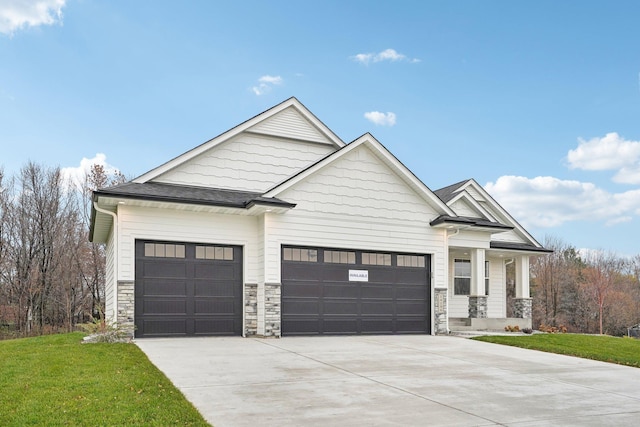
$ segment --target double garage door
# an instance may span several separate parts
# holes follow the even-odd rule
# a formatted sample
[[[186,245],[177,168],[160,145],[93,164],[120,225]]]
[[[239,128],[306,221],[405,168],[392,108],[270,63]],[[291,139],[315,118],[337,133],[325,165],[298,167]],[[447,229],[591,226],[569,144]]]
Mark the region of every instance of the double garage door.
[[[286,336],[295,335],[350,334],[389,334],[430,333],[431,318],[430,307],[430,256],[426,255],[327,249],[315,247],[286,247],[282,247],[282,334]]]
[[[242,248],[238,246],[207,245],[203,244],[145,241],[137,240],[136,244],[135,337],[217,335],[240,335],[242,331]]]
[[[283,335],[430,333],[430,276],[431,260],[428,255],[360,251],[352,250],[283,246],[282,251],[281,327]],[[216,335],[241,335],[243,308],[242,247],[138,240],[136,246],[135,324],[137,337]]]

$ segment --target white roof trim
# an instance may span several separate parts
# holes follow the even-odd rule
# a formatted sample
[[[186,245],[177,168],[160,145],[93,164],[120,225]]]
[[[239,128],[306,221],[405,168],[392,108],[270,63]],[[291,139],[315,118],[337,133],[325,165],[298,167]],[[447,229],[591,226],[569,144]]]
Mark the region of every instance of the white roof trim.
[[[515,229],[532,244],[540,248],[544,247],[527,231],[520,224],[480,185],[472,178],[459,188],[460,191],[469,186],[471,186],[477,191],[485,197],[487,203],[491,205],[497,211],[506,218]]]
[[[236,136],[263,121],[273,116],[290,107],[294,108],[301,114],[314,126],[332,142],[336,147],[340,148],[345,146],[344,142],[299,101],[294,96],[285,101],[269,109],[204,143],[155,168],[132,180],[135,183],[143,183],[149,181],[190,160],[210,149]]]
[[[439,198],[420,180],[403,164],[394,156],[378,141],[368,132],[341,149],[333,153],[304,170],[272,188],[265,193],[262,197],[274,197],[289,188],[306,179],[306,178],[334,162],[343,156],[362,145],[367,145],[377,155],[383,159],[387,165],[393,169],[396,173],[430,204],[436,208],[441,214],[446,214],[454,217],[458,215]]]

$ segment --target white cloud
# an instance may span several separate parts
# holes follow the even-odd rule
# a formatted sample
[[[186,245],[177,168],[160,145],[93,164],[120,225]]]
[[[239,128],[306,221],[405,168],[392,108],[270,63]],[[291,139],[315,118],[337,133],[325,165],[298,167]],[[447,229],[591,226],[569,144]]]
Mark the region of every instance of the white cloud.
[[[252,91],[253,91],[255,95],[259,96],[264,94],[270,92],[270,91],[274,85],[279,85],[283,84],[283,79],[279,76],[264,75],[258,79],[258,85],[252,87]]]
[[[12,36],[16,31],[26,27],[33,27],[43,25],[52,25],[56,23],[62,23],[62,10],[67,0],[2,0],[0,3],[0,32]]]
[[[626,140],[617,133],[611,132],[600,138],[596,137],[589,140],[579,139],[579,144],[577,148],[568,152],[567,158],[570,169],[595,170],[618,170],[617,174],[612,178],[615,182],[631,184],[640,184],[640,141],[634,141]]]
[[[491,182],[484,186],[490,194],[508,211],[526,227],[531,226],[542,228],[554,227],[570,221],[603,221],[608,225],[613,225],[624,222],[628,222],[632,216],[640,214],[640,190],[635,190],[612,194],[590,183],[568,180],[563,180],[552,177],[537,177],[532,179],[519,176],[501,176],[495,183]]]
[[[384,113],[376,111],[366,112],[364,115],[365,118],[371,122],[377,125],[386,126],[394,126],[396,123],[396,117],[395,113],[391,112]]]
[[[351,57],[351,59],[362,64],[367,65],[372,62],[375,63],[385,61],[395,62],[400,61],[408,61],[412,63],[420,62],[418,58],[409,59],[406,55],[399,53],[393,49],[387,49],[378,53],[363,53],[357,54]]]
[[[93,158],[89,159],[83,157],[80,162],[79,166],[62,168],[61,171],[62,177],[68,182],[78,187],[80,187],[84,182],[86,177],[90,171],[91,166],[95,164],[103,166],[107,175],[112,175],[118,172],[117,168],[111,165],[106,162],[106,155],[102,153],[97,153]]]

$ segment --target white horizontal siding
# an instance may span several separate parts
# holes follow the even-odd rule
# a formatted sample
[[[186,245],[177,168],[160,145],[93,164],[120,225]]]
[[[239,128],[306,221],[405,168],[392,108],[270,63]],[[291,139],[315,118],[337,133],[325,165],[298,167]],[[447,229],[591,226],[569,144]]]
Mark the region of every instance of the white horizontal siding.
[[[115,278],[115,266],[114,261],[115,261],[113,232],[110,232],[108,236],[105,250],[106,258],[105,287],[105,318],[116,321],[117,311],[114,306]]]
[[[489,272],[490,286],[488,299],[487,303],[488,315],[489,318],[506,318],[506,270],[504,264],[504,258],[486,258],[489,263]]]
[[[248,131],[288,138],[331,144],[330,140],[320,132],[293,107],[289,107],[276,115],[248,129]]]
[[[175,184],[263,192],[300,171],[336,149],[331,145],[285,140],[248,134],[242,134],[209,150],[152,180],[152,181]]]
[[[258,249],[258,226],[257,217],[200,213],[175,210],[131,207],[124,206],[119,207],[120,239],[119,243],[120,268],[119,272],[120,280],[135,280],[135,239],[165,240],[169,241],[237,245],[244,246],[244,281],[248,283],[256,283],[258,279],[259,269],[257,253]]]
[[[514,243],[530,243],[513,230],[493,235],[492,240],[496,241]]]
[[[390,169],[379,161],[366,146],[361,146],[347,155],[283,192],[279,197],[297,204],[295,208],[283,215],[267,215],[269,228],[266,252],[266,281],[280,281],[280,248],[281,244],[304,245],[369,250],[407,252],[433,254],[434,286],[446,287],[444,271],[444,230],[430,228],[429,221],[438,215],[427,202],[414,192]]]

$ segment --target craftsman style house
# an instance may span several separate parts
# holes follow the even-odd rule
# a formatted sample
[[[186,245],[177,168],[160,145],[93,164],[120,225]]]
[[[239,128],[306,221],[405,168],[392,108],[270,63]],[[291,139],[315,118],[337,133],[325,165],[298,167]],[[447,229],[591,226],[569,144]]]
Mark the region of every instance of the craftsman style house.
[[[325,334],[444,334],[455,328],[494,329],[510,324],[530,328],[529,258],[547,251],[472,178],[433,192],[368,132],[347,145],[295,98],[291,98],[129,182],[94,192],[90,240],[107,244],[106,316],[124,326],[135,326],[135,337],[207,335],[282,336]],[[508,264],[515,265],[515,294],[509,299],[506,273]]]

